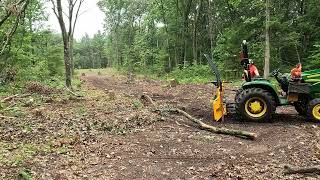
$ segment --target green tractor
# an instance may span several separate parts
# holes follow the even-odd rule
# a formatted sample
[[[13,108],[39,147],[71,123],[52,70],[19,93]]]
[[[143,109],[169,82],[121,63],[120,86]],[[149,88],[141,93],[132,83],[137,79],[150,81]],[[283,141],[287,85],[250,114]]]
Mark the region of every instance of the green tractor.
[[[269,75],[275,77],[282,91],[282,93],[277,90],[277,87],[269,80],[257,77],[252,77],[249,66],[250,66],[250,61],[248,57],[248,48],[245,40],[243,44],[242,59],[241,64],[245,70],[244,77],[245,75],[245,81],[237,92],[235,98],[235,109],[238,117],[245,120],[260,122],[265,122],[272,119],[277,107],[290,105],[294,106],[297,112],[301,115],[308,118],[310,120],[320,123],[320,69],[313,70],[311,71],[301,72],[301,65],[299,70],[295,73],[293,69],[290,75],[284,75],[280,73],[278,68]],[[223,101],[223,93],[224,95],[223,83],[220,77],[220,74],[216,66],[210,58],[210,57],[206,55],[210,66],[215,74],[217,81],[213,83],[218,87],[213,103],[213,116],[216,121],[223,120],[228,111],[227,106]]]

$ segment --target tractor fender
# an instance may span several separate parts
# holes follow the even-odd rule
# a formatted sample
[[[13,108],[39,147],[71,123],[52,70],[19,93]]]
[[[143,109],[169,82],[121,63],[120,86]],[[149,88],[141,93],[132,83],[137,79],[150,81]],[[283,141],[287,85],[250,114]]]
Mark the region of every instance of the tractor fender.
[[[245,82],[242,86],[242,88],[243,90],[253,88],[260,88],[265,90],[271,93],[275,100],[278,106],[279,104],[280,106],[280,102],[281,102],[277,92],[275,88],[269,81],[265,80],[263,80],[259,81],[261,80],[257,81]]]

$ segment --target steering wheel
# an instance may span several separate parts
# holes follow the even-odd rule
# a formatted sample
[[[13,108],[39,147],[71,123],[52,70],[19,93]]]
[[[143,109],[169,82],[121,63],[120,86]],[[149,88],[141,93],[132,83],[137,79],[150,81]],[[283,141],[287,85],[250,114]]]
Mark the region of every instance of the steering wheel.
[[[280,68],[279,68],[277,69],[276,69],[269,74],[272,76],[277,76],[279,74]]]

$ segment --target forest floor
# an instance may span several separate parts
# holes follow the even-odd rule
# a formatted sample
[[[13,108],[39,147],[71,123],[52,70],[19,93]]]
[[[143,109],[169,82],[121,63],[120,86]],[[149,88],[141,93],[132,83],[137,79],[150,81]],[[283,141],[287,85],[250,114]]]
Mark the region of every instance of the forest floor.
[[[290,107],[278,108],[276,116],[273,123],[237,122],[231,113],[223,123],[213,122],[211,118],[211,107],[210,103],[213,91],[213,85],[189,84],[171,87],[165,82],[143,78],[137,78],[134,83],[128,84],[126,76],[116,75],[109,73],[99,75],[94,72],[87,72],[85,76],[81,76],[82,86],[85,96],[81,98],[66,97],[54,95],[41,97],[44,103],[23,107],[23,116],[11,119],[4,118],[0,120],[0,179],[16,178],[19,173],[30,175],[34,179],[320,179],[318,175],[283,175],[283,165],[303,166],[320,165],[319,144],[320,129],[316,124],[307,122],[302,118]],[[178,107],[211,125],[254,132],[258,134],[258,138],[253,141],[225,135],[219,135],[197,129],[183,116],[172,114],[159,114],[143,104],[140,100],[141,94],[147,94],[161,107]],[[227,98],[232,101],[234,97],[234,91],[226,90]]]

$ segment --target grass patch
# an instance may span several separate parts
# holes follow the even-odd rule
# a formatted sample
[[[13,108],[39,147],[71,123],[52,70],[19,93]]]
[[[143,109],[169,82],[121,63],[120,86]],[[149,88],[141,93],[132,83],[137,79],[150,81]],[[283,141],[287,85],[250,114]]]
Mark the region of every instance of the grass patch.
[[[78,106],[80,107],[76,107],[75,112],[77,117],[82,117],[86,115],[87,115],[88,111],[86,107],[82,106]]]
[[[30,144],[22,143],[16,143],[18,144],[12,143],[7,143],[1,142],[0,145],[0,164],[2,165],[9,166],[13,166],[15,167],[20,165],[27,160],[32,158],[33,156],[39,152],[39,150],[38,145],[33,144],[29,143]]]

